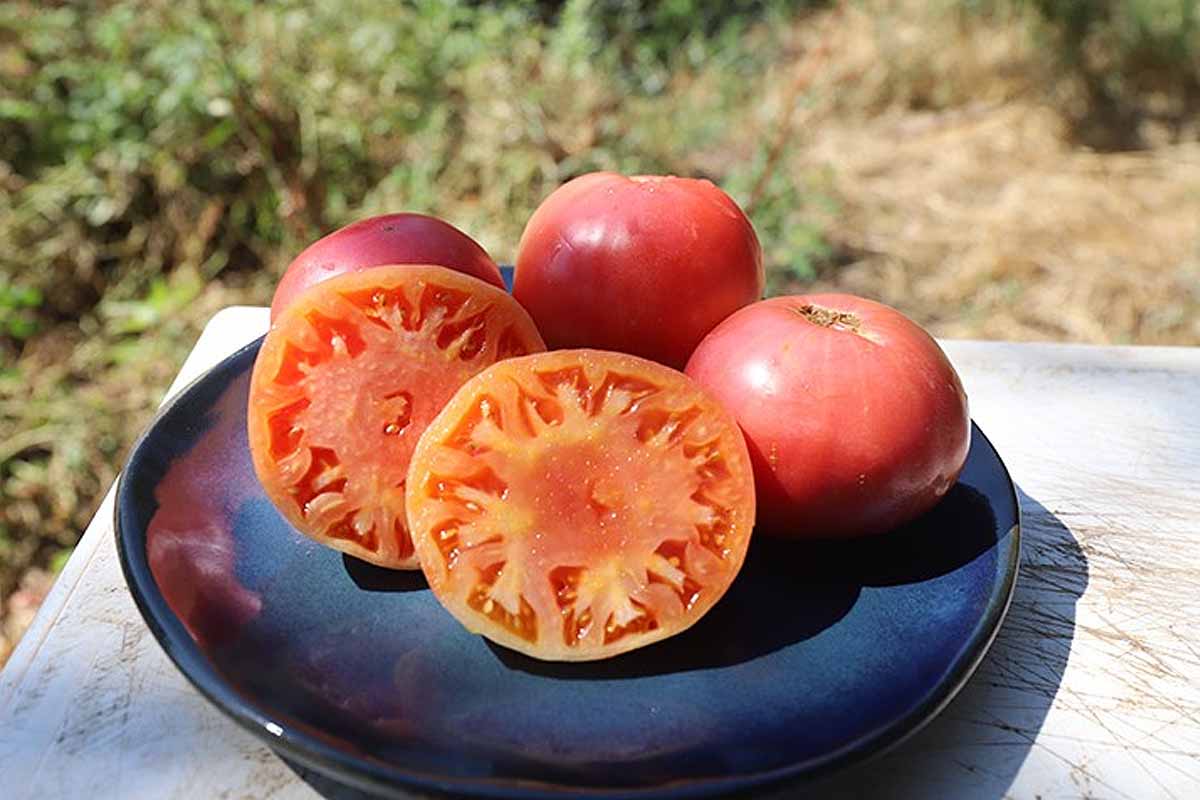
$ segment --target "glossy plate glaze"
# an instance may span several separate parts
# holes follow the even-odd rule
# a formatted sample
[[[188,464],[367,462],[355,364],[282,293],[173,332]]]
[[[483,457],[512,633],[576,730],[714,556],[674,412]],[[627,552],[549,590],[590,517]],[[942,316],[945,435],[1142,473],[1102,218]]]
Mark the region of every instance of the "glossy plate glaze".
[[[261,492],[247,450],[245,408],[256,343],[232,355],[171,401],[133,451],[118,488],[116,526],[122,566],[138,607],[169,656],[204,695],[282,754],[360,788],[398,796],[407,788],[481,796],[554,796],[697,797],[828,772],[894,745],[931,718],[969,678],[1001,624],[1015,581],[1020,547],[1015,490],[995,450],[976,427],[963,477],[941,504],[924,519],[876,540],[837,544],[795,544],[756,540],[738,580],[711,613],[683,635],[612,660],[581,664],[545,664],[499,648],[464,630],[436,601],[419,574],[383,571],[318,545],[291,529]]]

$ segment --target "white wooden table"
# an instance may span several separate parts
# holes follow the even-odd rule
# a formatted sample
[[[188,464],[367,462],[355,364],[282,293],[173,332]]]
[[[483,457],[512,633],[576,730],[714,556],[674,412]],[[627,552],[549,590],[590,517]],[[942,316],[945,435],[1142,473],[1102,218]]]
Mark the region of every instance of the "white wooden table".
[[[966,688],[936,720],[889,755],[813,786],[780,788],[771,796],[979,798],[1200,798],[1200,348],[1128,348],[945,341],[944,345],[968,388],[973,416],[1003,456],[1021,491],[1023,534],[1022,570],[1011,611],[990,653]],[[201,698],[169,662],[139,616],[123,581],[115,553],[111,491],[0,678],[0,798],[301,798],[353,796],[310,774],[299,774]],[[224,356],[266,330],[266,309],[230,308],[213,317],[171,389],[172,393]]]

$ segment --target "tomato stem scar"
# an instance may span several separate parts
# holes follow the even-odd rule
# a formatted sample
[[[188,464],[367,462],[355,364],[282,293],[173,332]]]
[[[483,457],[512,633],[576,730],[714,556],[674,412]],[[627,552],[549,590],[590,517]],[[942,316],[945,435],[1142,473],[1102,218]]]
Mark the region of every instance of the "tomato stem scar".
[[[840,311],[811,304],[790,307],[791,311],[812,324],[834,330],[849,332],[870,339],[861,329],[861,318],[852,312]]]

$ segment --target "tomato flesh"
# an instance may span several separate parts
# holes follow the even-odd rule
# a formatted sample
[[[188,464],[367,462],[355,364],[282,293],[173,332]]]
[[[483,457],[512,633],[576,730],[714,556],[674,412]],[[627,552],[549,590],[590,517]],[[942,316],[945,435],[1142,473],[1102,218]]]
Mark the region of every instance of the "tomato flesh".
[[[753,478],[746,446],[733,419],[683,374],[637,357],[602,351],[576,350],[545,353],[498,363],[464,385],[429,427],[412,458],[406,503],[416,549],[431,587],[446,607],[470,629],[509,647],[547,660],[591,660],[634,649],[686,629],[703,615],[727,589],[743,562],[754,518]]]
[[[362,272],[345,274],[315,285],[296,298],[273,324],[256,359],[250,390],[248,430],[255,469],[269,497],[292,524],[316,540],[374,563],[397,568],[418,567],[403,511],[408,463],[420,435],[461,383],[498,360],[545,349],[531,319],[509,295],[481,281],[436,266],[385,266]]]

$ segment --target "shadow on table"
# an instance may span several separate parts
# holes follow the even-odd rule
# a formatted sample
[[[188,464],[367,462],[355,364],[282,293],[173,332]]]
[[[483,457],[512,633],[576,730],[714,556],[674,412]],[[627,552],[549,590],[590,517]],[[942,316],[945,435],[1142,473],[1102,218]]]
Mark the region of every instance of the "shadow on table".
[[[766,795],[773,800],[802,797],[859,798],[957,797],[966,800],[996,800],[1006,797],[1042,726],[1060,688],[1074,638],[1076,604],[1088,585],[1088,561],[1071,531],[1053,513],[1018,487],[1021,514],[1022,548],[1020,571],[1010,610],[993,645],[977,671],[957,697],[933,722],[883,757],[805,787],[785,786]],[[955,744],[966,741],[980,744],[968,754],[951,752]]]

